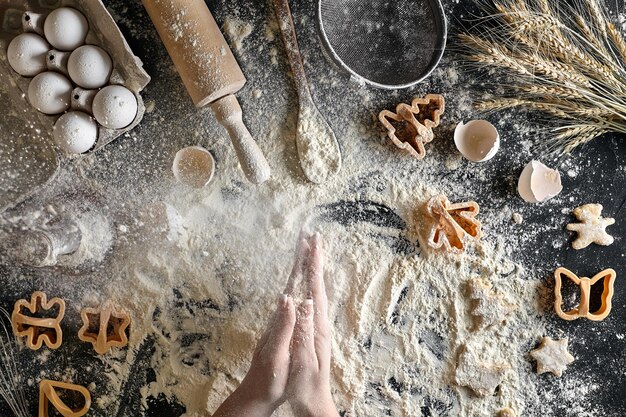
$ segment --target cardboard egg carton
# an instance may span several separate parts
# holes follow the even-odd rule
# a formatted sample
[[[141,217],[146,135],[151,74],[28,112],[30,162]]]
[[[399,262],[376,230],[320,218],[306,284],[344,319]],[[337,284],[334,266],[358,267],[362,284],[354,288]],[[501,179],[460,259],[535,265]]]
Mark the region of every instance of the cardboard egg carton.
[[[12,113],[39,132],[49,143],[38,147],[42,154],[33,155],[32,169],[37,169],[38,161],[45,160],[47,169],[46,173],[33,173],[26,178],[13,178],[18,183],[10,184],[12,188],[21,188],[7,197],[0,190],[0,210],[21,201],[52,178],[59,167],[59,159],[68,158],[53,144],[52,131],[54,124],[60,115],[51,116],[40,113],[28,103],[27,92],[31,78],[24,78],[12,70],[6,56],[8,45],[13,38],[23,32],[22,20],[25,11],[46,14],[57,8],[65,6],[72,7],[82,12],[88,20],[90,29],[85,43],[99,46],[110,54],[114,67],[109,84],[122,84],[135,94],[138,102],[138,112],[133,122],[124,129],[112,130],[99,126],[99,137],[93,150],[99,149],[131,130],[141,122],[145,112],[145,107],[140,93],[150,81],[150,76],[144,71],[142,61],[134,55],[114,20],[100,0],[0,0],[0,80],[5,97],[9,97],[9,103],[3,103],[4,108],[9,110],[5,114]],[[0,165],[4,165],[3,158],[7,157],[0,152]]]

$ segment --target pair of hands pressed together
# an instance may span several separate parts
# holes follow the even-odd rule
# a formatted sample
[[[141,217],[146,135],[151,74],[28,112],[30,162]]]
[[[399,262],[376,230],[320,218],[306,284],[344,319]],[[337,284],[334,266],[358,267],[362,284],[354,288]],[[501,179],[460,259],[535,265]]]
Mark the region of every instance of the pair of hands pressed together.
[[[296,417],[338,417],[338,413],[331,395],[330,385],[331,338],[328,317],[328,304],[323,275],[323,252],[321,239],[318,234],[311,237],[301,237],[297,248],[295,262],[285,293],[279,297],[277,309],[266,331],[258,342],[249,371],[239,387],[228,398],[215,413],[213,417],[269,417],[283,402],[288,401]],[[308,298],[296,307],[293,298],[296,280],[301,277],[308,287]]]

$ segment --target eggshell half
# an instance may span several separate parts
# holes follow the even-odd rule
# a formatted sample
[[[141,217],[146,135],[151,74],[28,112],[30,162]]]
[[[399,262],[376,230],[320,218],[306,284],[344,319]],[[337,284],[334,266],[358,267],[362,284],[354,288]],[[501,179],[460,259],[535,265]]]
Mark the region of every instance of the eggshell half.
[[[551,169],[539,161],[533,160],[526,165],[520,176],[518,183],[518,191],[521,197],[526,201],[532,203],[536,203],[546,201],[558,195],[563,190],[560,174],[557,170]]]
[[[179,150],[174,159],[172,170],[176,179],[180,182],[195,188],[201,188],[208,184],[213,177],[215,164],[213,157],[210,152],[203,148],[198,146],[193,146]]]
[[[497,130],[492,124],[485,120],[473,120],[465,124],[461,121],[455,129],[454,138],[455,144],[460,153],[468,160],[474,162],[484,162],[493,158],[499,149],[500,143],[500,138]]]

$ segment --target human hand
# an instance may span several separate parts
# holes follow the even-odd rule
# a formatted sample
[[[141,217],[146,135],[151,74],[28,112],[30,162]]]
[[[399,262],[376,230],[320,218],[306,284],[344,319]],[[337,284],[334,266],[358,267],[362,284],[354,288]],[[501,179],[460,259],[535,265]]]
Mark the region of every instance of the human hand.
[[[225,417],[229,416],[246,417],[269,417],[285,400],[290,363],[290,344],[296,320],[295,306],[292,297],[288,295],[280,295],[275,313],[266,331],[257,344],[249,371],[241,384],[216,412],[213,417]]]
[[[292,338],[292,353],[288,387],[289,401],[296,416],[303,417],[338,417],[338,413],[331,394],[330,386],[331,334],[328,316],[328,304],[323,275],[323,250],[320,236],[316,235],[307,239],[308,254],[304,257],[307,261],[303,265],[303,273],[309,288],[308,298],[298,308],[295,327]]]

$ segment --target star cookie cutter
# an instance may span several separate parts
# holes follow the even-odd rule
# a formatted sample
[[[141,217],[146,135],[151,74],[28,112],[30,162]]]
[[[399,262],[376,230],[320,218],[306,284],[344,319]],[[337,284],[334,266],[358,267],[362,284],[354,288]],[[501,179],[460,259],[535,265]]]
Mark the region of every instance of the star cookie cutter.
[[[58,413],[64,417],[80,417],[86,414],[89,410],[91,406],[91,396],[88,390],[82,386],[48,380],[42,380],[40,384],[39,407],[39,417],[49,417],[50,403]],[[80,394],[84,399],[84,404],[81,408],[73,409],[68,406],[63,400],[59,394],[58,390],[62,390],[68,392],[74,392]]]
[[[481,235],[481,223],[475,218],[479,211],[479,205],[473,201],[451,204],[445,195],[438,195],[431,198],[427,205],[427,209],[429,216],[433,218],[435,222],[432,226],[428,239],[428,244],[433,248],[438,249],[444,247],[448,250],[459,251],[463,251],[465,247],[464,239],[467,237],[477,241]]]
[[[403,103],[398,104],[395,113],[388,110],[384,110],[379,113],[379,120],[387,131],[387,135],[398,148],[405,150],[414,157],[418,159],[424,159],[426,152],[424,144],[431,142],[434,138],[433,128],[439,126],[441,117],[445,110],[445,101],[443,96],[436,94],[429,94],[422,98],[415,98],[410,105]],[[397,122],[395,127],[393,122]]]
[[[78,336],[81,341],[87,342],[92,344],[94,349],[98,354],[102,355],[108,352],[112,347],[125,347],[128,343],[128,339],[126,334],[126,330],[129,326],[131,321],[129,314],[123,310],[116,307],[113,303],[109,301],[98,308],[86,308],[81,311],[81,317],[84,324],[79,331]]]
[[[555,288],[555,302],[554,306],[556,314],[563,319],[570,321],[583,317],[593,321],[600,321],[605,319],[610,313],[612,306],[612,297],[614,293],[614,283],[616,276],[616,272],[612,269],[606,269],[597,274],[593,278],[579,277],[569,270],[563,267],[559,267],[554,274],[556,283]],[[567,312],[562,311],[563,298],[562,293],[562,276],[564,276],[572,281],[580,287],[580,302],[578,306]],[[595,284],[602,279],[604,287],[601,297],[601,307],[595,312],[589,312],[590,306],[591,286]]]
[[[26,346],[33,350],[37,350],[41,348],[44,343],[49,349],[58,349],[62,343],[63,334],[60,324],[64,317],[65,313],[65,302],[58,298],[54,298],[48,301],[45,293],[38,291],[32,294],[30,302],[24,299],[19,300],[15,303],[11,318],[14,332],[17,337],[26,337]],[[38,314],[43,316],[43,312],[53,311],[54,317],[34,317]]]

